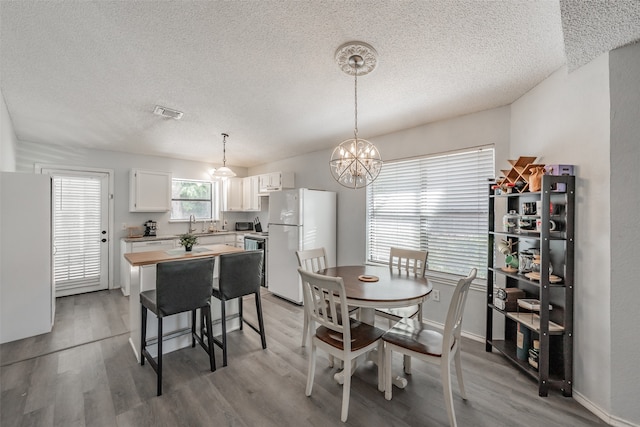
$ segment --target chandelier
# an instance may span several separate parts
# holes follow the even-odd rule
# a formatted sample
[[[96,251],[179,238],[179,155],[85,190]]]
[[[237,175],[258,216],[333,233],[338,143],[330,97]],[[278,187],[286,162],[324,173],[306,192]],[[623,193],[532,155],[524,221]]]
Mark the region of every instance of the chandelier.
[[[357,81],[358,75],[365,75],[374,70],[377,64],[377,53],[373,47],[363,42],[350,42],[343,45],[336,51],[335,59],[343,72],[354,77],[355,82],[354,86],[355,112],[354,138],[348,139],[339,144],[333,151],[330,162],[330,168],[333,178],[343,186],[354,189],[366,187],[376,179],[381,169],[383,163],[378,150],[371,142],[358,137],[357,92]]]
[[[211,176],[218,178],[222,178],[235,177],[236,175],[230,168],[226,167],[226,138],[230,136],[226,133],[222,133],[223,139],[223,167],[212,170]]]

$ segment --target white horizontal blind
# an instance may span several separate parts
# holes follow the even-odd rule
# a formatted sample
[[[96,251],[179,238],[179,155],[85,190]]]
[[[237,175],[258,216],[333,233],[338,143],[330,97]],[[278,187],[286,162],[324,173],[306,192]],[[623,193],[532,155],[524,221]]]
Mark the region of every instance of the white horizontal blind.
[[[391,246],[429,251],[428,270],[466,276],[471,268],[478,268],[479,273],[485,270],[480,268],[487,261],[488,180],[494,177],[494,148],[484,148],[471,151],[385,163],[379,176],[367,189],[367,261],[387,263]]]
[[[56,288],[62,288],[83,285],[91,286],[100,284],[101,218],[101,184],[99,178],[83,177],[71,177],[53,176],[54,202],[53,211],[54,223],[54,245],[55,249],[54,264],[54,277]]]

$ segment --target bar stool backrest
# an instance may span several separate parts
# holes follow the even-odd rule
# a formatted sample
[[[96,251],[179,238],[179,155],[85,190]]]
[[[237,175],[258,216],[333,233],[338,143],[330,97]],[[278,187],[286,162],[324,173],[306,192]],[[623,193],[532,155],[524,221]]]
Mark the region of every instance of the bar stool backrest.
[[[263,268],[263,254],[261,250],[224,254],[219,256],[219,290],[225,300],[229,300],[257,292],[260,288],[262,282]]]
[[[213,275],[215,258],[203,258],[194,260],[166,262],[157,264],[156,288],[158,311],[160,316],[166,316],[191,310],[209,305],[213,286]]]

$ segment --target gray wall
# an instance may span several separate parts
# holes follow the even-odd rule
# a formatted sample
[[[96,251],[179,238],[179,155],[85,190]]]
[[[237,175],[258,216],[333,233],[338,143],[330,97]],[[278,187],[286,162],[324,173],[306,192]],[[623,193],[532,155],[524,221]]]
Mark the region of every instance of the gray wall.
[[[640,259],[637,252],[640,241],[640,228],[638,224],[640,209],[640,133],[640,43],[615,50],[610,53],[611,129],[611,145],[610,149],[611,163],[610,194],[611,242],[610,310],[611,316],[610,339],[611,367],[611,411],[614,416],[640,423],[640,406],[638,400],[640,377],[640,366],[637,361],[640,350],[640,340],[638,332],[640,317],[638,290],[640,274]]]
[[[559,70],[528,93],[512,104],[511,155],[538,155],[544,164],[577,164],[575,280],[574,309],[575,332],[574,337],[574,390],[576,398],[587,406],[606,413],[611,412],[611,393],[612,351],[610,339],[612,330],[610,304],[610,220],[608,207],[610,203],[609,126],[609,63],[607,53],[569,74],[565,68]]]
[[[0,90],[0,171],[9,172],[15,171],[15,155],[16,137],[11,120],[2,92]]]

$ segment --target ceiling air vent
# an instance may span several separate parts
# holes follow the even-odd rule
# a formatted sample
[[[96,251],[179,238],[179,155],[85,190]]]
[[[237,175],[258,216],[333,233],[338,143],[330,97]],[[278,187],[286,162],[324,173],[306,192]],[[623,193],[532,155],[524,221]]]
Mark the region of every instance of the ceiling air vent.
[[[165,117],[172,118],[177,120],[181,119],[184,113],[179,111],[160,106],[156,105],[154,110],[154,114],[159,115]]]

